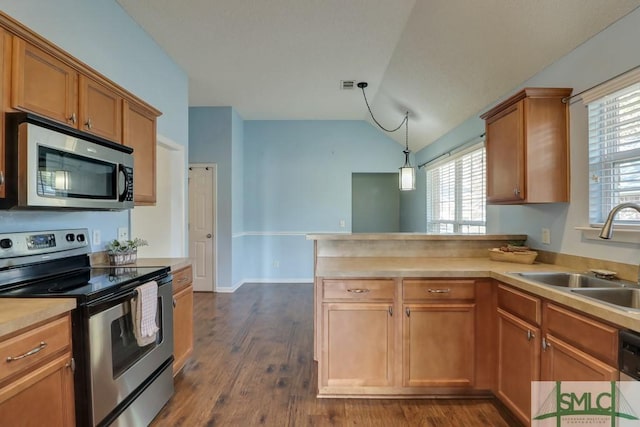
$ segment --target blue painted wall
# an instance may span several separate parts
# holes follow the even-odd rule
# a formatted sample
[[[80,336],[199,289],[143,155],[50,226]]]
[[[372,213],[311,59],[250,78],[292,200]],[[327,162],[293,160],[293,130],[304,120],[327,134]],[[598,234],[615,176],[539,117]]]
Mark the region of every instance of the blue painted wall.
[[[244,132],[244,280],[279,281],[310,281],[313,276],[313,244],[305,238],[306,233],[323,232],[351,232],[351,174],[355,172],[395,172],[405,159],[401,147],[395,142],[364,121],[245,121]],[[345,221],[346,228],[339,227],[341,219]]]
[[[356,172],[396,172],[403,160],[402,147],[364,121],[244,121],[231,107],[191,107],[190,112],[190,163],[217,163],[217,205],[218,263],[217,290],[232,290],[246,281],[281,282],[311,281],[313,276],[313,243],[306,240],[305,234],[319,232],[349,232],[351,228],[351,173]],[[340,220],[345,220],[346,228],[340,228]]]
[[[14,1],[0,0],[0,10],[17,20],[160,110],[163,114],[158,121],[158,133],[179,144],[188,146],[188,77],[123,10],[114,0],[26,0]],[[100,229],[103,242],[117,237],[117,228],[129,226],[129,212],[81,212],[69,213],[47,212],[14,212],[0,211],[0,232],[7,231],[84,227]],[[94,247],[95,251],[103,247]]]

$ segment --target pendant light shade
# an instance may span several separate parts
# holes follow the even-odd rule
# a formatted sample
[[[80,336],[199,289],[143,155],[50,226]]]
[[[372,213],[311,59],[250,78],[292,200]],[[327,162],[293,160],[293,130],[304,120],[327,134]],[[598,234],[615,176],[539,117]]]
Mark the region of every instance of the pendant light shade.
[[[406,112],[402,122],[394,129],[388,129],[381,125],[375,118],[368,103],[364,89],[369,85],[365,82],[359,82],[357,85],[362,91],[364,99],[372,119],[381,129],[389,133],[397,131],[404,125],[405,127],[405,148],[403,152],[405,156],[405,161],[403,166],[399,168],[399,189],[402,191],[406,191],[415,190],[415,168],[411,166],[409,158],[410,155],[410,151],[408,147],[408,131],[409,111]]]
[[[402,191],[406,191],[415,190],[415,184],[416,180],[415,177],[415,168],[410,165],[409,158],[409,151],[405,149],[405,163],[399,170],[399,189]]]

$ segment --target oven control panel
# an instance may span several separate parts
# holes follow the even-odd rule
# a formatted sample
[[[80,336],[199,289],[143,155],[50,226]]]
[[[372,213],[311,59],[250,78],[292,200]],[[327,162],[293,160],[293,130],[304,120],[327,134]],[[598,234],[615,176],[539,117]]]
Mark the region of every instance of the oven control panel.
[[[56,243],[55,234],[52,233],[48,234],[43,234],[33,235],[27,236],[26,240],[27,248],[31,250],[38,249],[42,249],[56,247]]]
[[[46,259],[50,259],[73,255],[86,254],[90,253],[88,234],[88,229],[68,229],[66,230],[40,231],[32,232],[0,233],[0,268],[22,264],[23,263],[40,261]]]

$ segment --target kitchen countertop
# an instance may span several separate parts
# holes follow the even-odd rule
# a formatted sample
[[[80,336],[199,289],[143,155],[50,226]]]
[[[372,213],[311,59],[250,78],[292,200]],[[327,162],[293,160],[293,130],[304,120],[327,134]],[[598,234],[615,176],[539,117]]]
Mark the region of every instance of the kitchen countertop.
[[[315,234],[306,234],[307,240],[348,240],[357,241],[361,240],[398,241],[414,240],[431,241],[481,241],[504,240],[523,241],[527,239],[527,235],[519,234],[439,234],[414,233],[319,233]]]
[[[188,266],[191,265],[192,262],[190,258],[138,258],[134,265],[142,267],[165,266],[170,266],[172,271],[176,271]]]
[[[57,316],[70,311],[76,307],[76,300],[68,298],[2,298],[0,301],[0,337],[10,334],[19,330],[37,323]]]
[[[566,290],[540,284],[508,273],[513,272],[541,271],[576,272],[570,268],[558,265],[535,263],[531,265],[493,261],[487,258],[445,258],[389,257],[318,257],[316,261],[316,277],[335,278],[413,277],[454,278],[466,277],[481,278],[492,278],[541,297],[578,310],[618,326],[640,332],[640,314],[619,309],[573,294]]]

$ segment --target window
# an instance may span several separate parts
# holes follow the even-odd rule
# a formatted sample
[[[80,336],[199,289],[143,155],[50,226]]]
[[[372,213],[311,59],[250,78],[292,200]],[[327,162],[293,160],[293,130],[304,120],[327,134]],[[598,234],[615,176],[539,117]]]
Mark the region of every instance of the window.
[[[601,97],[588,101],[589,145],[589,174],[590,178],[589,193],[589,216],[591,225],[602,224],[610,210],[618,204],[627,202],[640,203],[640,83],[636,83]],[[615,222],[640,225],[640,213],[626,208],[617,215]]]
[[[459,153],[455,158],[436,164],[427,170],[427,233],[458,233],[469,234],[486,232],[486,195],[485,150],[483,142]]]

